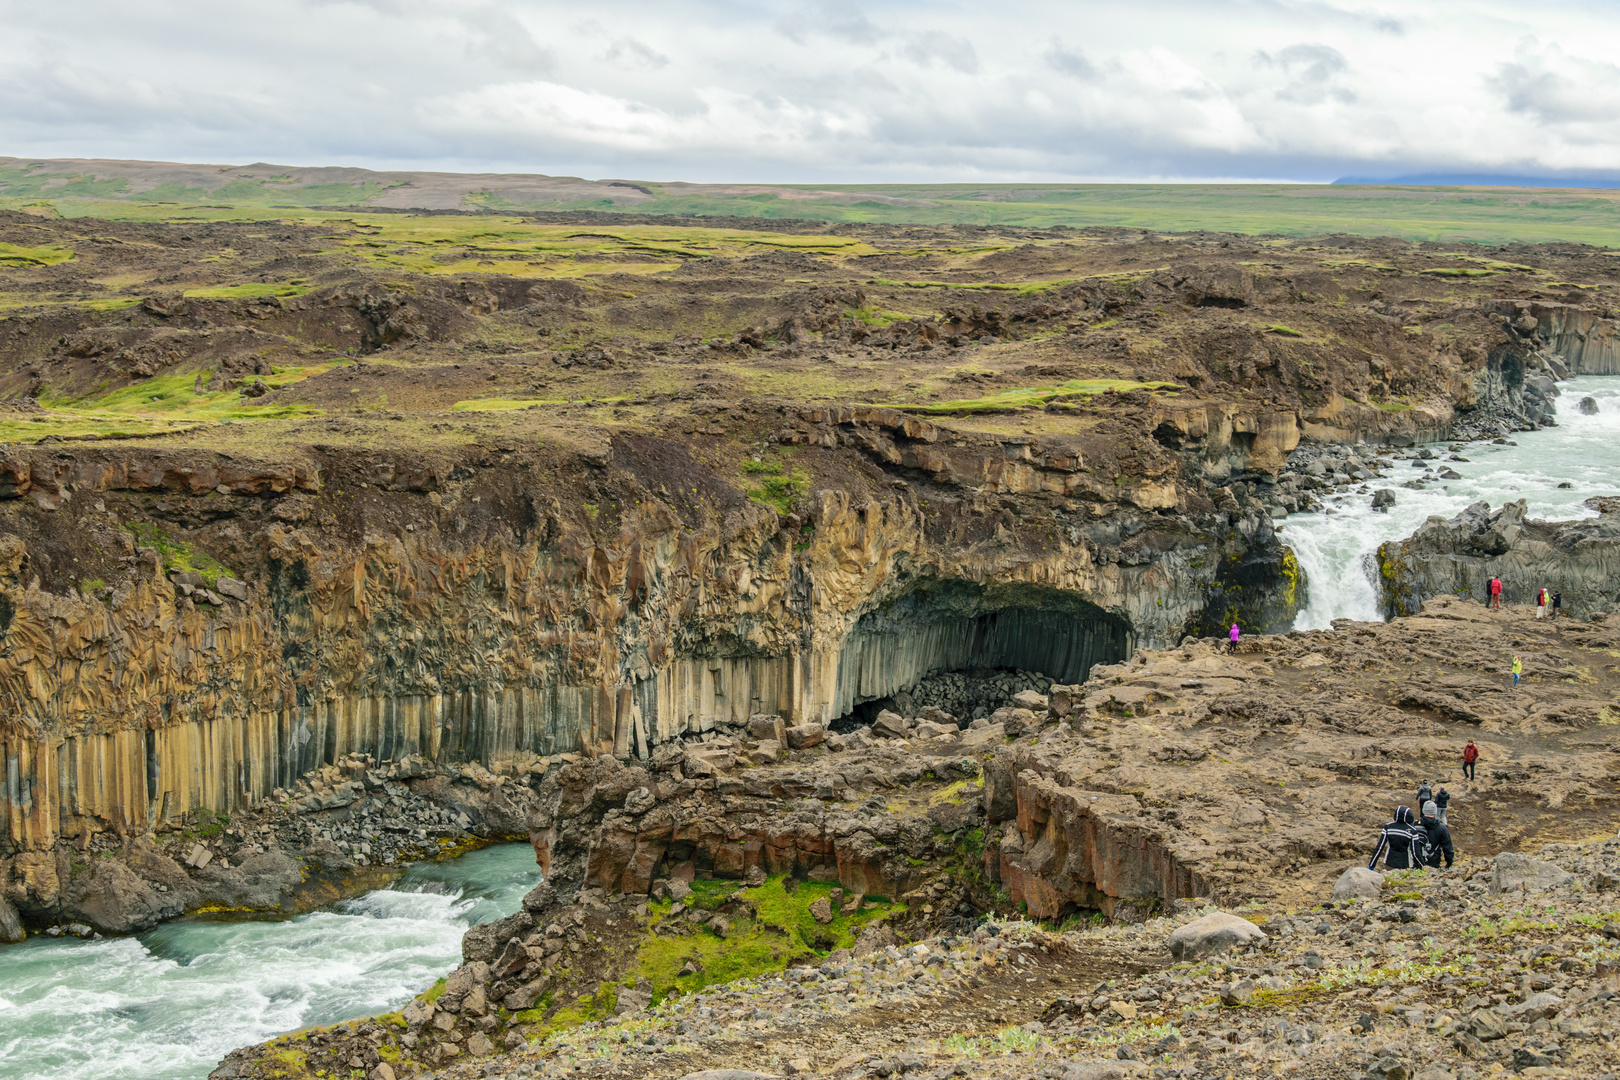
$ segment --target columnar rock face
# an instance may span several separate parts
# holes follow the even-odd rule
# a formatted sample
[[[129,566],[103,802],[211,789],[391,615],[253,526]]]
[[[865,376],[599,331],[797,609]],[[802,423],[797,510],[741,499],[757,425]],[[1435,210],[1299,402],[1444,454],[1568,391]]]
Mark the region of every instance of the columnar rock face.
[[[1563,613],[1574,616],[1609,613],[1620,608],[1614,583],[1620,573],[1620,516],[1614,499],[1599,498],[1588,501],[1599,513],[1597,517],[1559,522],[1527,521],[1525,500],[1506,503],[1494,511],[1482,501],[1450,519],[1434,516],[1410,537],[1379,546],[1381,597],[1386,614],[1415,614],[1426,599],[1460,594],[1484,602],[1491,577],[1502,578],[1505,604],[1533,604],[1539,588],[1561,591]]]
[[[1545,301],[1501,301],[1497,309],[1513,317],[1516,329],[1525,336],[1533,338],[1567,365],[1569,374],[1601,375],[1620,374],[1620,328],[1614,321],[1581,306]]]
[[[1169,507],[1144,511],[1140,484],[1128,479],[1098,509],[1016,514],[997,504],[994,468],[968,469],[972,446],[958,440],[950,461],[981,486],[861,484],[815,491],[792,518],[754,501],[674,444],[630,436],[580,458],[440,467],[326,457],[284,470],[286,482],[232,481],[216,468],[203,495],[181,480],[202,466],[182,459],[121,465],[107,454],[13,456],[9,530],[0,548],[1,851],[45,851],[61,836],[177,824],[198,807],[223,812],[254,804],[306,771],[355,751],[385,762],[412,754],[509,771],[561,752],[646,759],[663,742],[765,712],[824,726],[861,702],[890,695],[932,670],[996,664],[1048,671],[1072,682],[1139,645],[1176,641],[1203,609],[1225,557],[1284,559],[1264,517],[1216,511],[1166,477]],[[868,461],[862,441],[925,446],[928,430],[885,415],[827,430],[829,468]],[[92,549],[122,560],[123,579],[92,594],[40,556],[85,560]],[[173,566],[178,545],[214,551],[238,574],[215,581]],[[589,479],[587,496],[534,483],[535,474]],[[1046,451],[1029,464],[1035,475],[1062,474]],[[175,525],[133,527],[158,508]],[[150,475],[166,494],[157,496],[128,478]],[[977,448],[984,461],[1005,461],[1000,445]],[[324,477],[320,492],[303,491],[303,478]],[[269,475],[238,463],[231,475]]]

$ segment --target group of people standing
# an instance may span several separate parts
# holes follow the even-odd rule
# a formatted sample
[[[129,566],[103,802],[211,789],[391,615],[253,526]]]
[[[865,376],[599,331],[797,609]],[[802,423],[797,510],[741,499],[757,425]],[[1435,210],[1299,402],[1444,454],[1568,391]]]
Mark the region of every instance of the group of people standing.
[[[1536,599],[1536,618],[1546,617],[1551,611],[1551,617],[1556,618],[1561,610],[1562,598],[1561,591],[1544,587],[1538,589]],[[1487,585],[1488,598],[1487,605],[1489,609],[1501,609],[1504,587],[1500,577],[1494,576]]]
[[[1403,804],[1395,808],[1394,819],[1381,830],[1379,841],[1367,868],[1376,870],[1380,857],[1384,859],[1384,867],[1390,870],[1423,867],[1449,867],[1453,864],[1455,852],[1447,821],[1447,809],[1451,794],[1442,786],[1436,793],[1428,781],[1423,781],[1417,792],[1419,815],[1414,816],[1411,807]]]

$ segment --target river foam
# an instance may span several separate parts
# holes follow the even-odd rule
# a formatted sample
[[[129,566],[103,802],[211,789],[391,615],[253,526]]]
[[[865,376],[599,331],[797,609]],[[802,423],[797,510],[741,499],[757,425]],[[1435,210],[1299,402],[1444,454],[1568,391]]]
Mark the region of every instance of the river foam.
[[[25,944],[0,948],[0,1074],[11,1080],[197,1080],[206,1076],[229,1050],[291,1030],[397,1009],[459,962],[460,938],[468,926],[517,911],[524,893],[541,879],[529,844],[510,844],[488,848],[449,862],[415,868],[388,889],[290,920],[225,922],[194,918],[164,925],[138,938],[85,941],[33,937]]]
[[[1447,466],[1463,476],[1461,480],[1437,481],[1421,492],[1397,486],[1423,474],[1408,461],[1395,461],[1385,477],[1367,483],[1369,494],[1344,494],[1325,501],[1336,513],[1290,514],[1279,535],[1294,551],[1308,578],[1307,604],[1296,619],[1295,629],[1325,629],[1335,617],[1368,621],[1381,619],[1375,585],[1375,551],[1381,542],[1408,537],[1432,515],[1453,516],[1472,503],[1484,500],[1494,507],[1523,497],[1528,503],[1528,516],[1546,520],[1575,519],[1594,515],[1582,502],[1593,495],[1620,495],[1620,378],[1587,376],[1560,384],[1556,426],[1513,435],[1514,446],[1473,443],[1461,444],[1466,462],[1448,461],[1449,452],[1430,464]],[[1387,514],[1371,510],[1371,492],[1386,487],[1394,489],[1397,501]],[[1598,401],[1599,413],[1590,416],[1579,413],[1577,403],[1587,395]]]

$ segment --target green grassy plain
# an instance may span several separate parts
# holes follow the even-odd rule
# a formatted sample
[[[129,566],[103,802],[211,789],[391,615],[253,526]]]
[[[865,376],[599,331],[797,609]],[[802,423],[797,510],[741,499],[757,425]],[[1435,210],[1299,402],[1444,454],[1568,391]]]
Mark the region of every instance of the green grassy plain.
[[[481,232],[492,256],[525,259],[580,255],[583,238],[562,236],[550,250],[529,238],[504,248],[502,216],[531,211],[594,211],[847,222],[1005,227],[1109,226],[1180,232],[1200,230],[1286,236],[1346,234],[1444,242],[1509,243],[1567,241],[1620,248],[1620,190],[1370,185],[1221,185],[1123,184],[723,186],[643,184],[652,197],[630,206],[605,200],[496,203],[469,191],[463,206],[493,212],[477,218],[407,218],[416,243],[460,243],[468,232]],[[14,169],[0,169],[0,208],[138,221],[311,219],[344,216],[337,206],[359,210],[388,188],[380,184],[300,185],[267,181],[235,181],[213,191],[166,186],[130,195],[119,180],[50,180]],[[648,259],[648,271],[695,254],[713,254],[714,237],[693,236],[689,229],[655,237],[638,228],[634,241],[607,226],[592,232]],[[775,237],[780,246],[821,249],[858,243],[845,238]],[[402,259],[392,265],[441,272],[461,272],[465,265],[414,266]],[[371,242],[383,247],[399,233],[385,226]],[[579,233],[578,227],[559,227],[559,233]]]

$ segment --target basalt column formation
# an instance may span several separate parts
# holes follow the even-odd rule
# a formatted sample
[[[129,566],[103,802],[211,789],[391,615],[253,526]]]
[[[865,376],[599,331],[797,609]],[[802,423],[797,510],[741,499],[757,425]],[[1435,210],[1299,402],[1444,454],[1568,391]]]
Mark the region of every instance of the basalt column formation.
[[[107,451],[15,457],[4,561],[4,650],[0,654],[6,852],[25,860],[83,832],[171,827],[199,808],[228,813],[290,787],[300,774],[356,751],[386,762],[414,754],[512,772],[564,752],[646,759],[660,743],[767,713],[824,725],[931,672],[969,667],[1027,667],[1079,682],[1094,663],[1119,661],[1137,644],[1168,643],[1193,626],[1231,553],[1279,552],[1264,522],[1206,512],[1202,518],[1125,509],[1138,523],[1134,543],[1118,543],[1118,520],[1096,527],[943,482],[899,487],[842,445],[804,455],[844,474],[842,487],[815,490],[792,518],[752,501],[673,442],[616,439],[592,459],[494,461],[414,473],[384,461],[312,455],[301,465],[315,490],[265,498],[249,465],[195,493],[181,483],[189,462],[156,460],[140,470],[110,467]],[[126,575],[96,596],[41,580],[45,554],[59,561],[110,550]],[[177,546],[214,552],[232,571],[211,580],[170,566]],[[161,541],[128,526],[156,509],[171,519]],[[869,439],[874,425],[847,422],[827,439]],[[999,446],[952,447],[954,459],[1001,452]],[[357,542],[336,524],[338,512],[363,523]],[[588,479],[589,496],[541,478]],[[363,491],[362,506],[344,509],[337,493]]]

